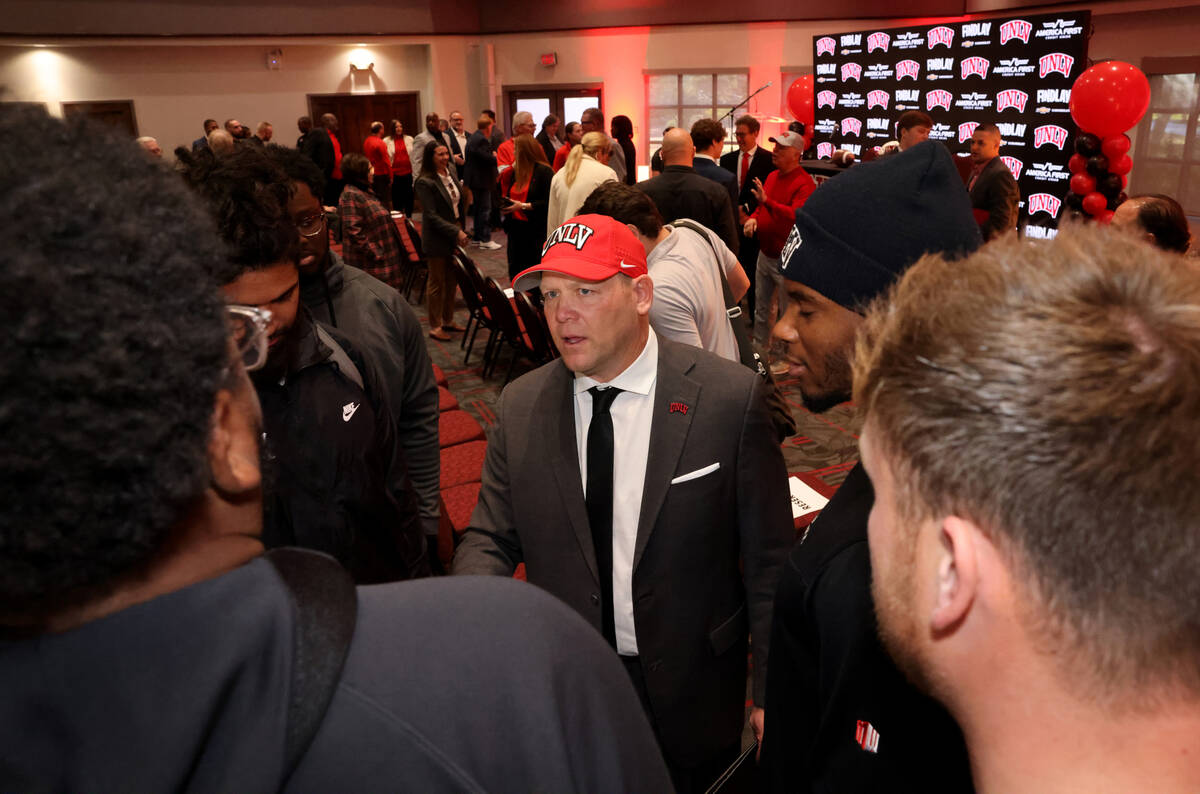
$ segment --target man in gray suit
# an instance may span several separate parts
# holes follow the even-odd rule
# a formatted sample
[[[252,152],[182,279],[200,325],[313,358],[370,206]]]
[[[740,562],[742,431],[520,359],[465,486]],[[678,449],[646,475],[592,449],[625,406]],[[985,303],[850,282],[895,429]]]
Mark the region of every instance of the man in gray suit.
[[[762,703],[772,598],[779,568],[793,537],[784,463],[772,431],[758,376],[736,363],[654,335],[648,323],[654,293],[643,248],[629,227],[603,215],[573,217],[549,235],[541,263],[517,275],[515,289],[541,288],[550,330],[562,357],[507,386],[498,411],[501,420],[490,436],[479,501],[454,561],[454,574],[510,575],[524,561],[529,581],[560,597],[599,630],[619,654],[641,696],[678,791],[703,791],[738,752],[744,712],[747,638],[753,635],[755,704]],[[756,707],[750,717],[756,734],[761,734],[763,713]]]

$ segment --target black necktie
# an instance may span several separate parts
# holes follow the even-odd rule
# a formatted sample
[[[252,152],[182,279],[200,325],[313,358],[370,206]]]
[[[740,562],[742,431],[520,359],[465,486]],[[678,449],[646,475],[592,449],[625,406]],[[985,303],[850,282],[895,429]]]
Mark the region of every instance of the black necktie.
[[[592,415],[587,434],[587,487],[585,499],[594,546],[601,588],[602,632],[610,644],[615,647],[614,613],[612,585],[612,547],[614,436],[610,407],[621,389],[593,387],[588,390],[592,396]]]

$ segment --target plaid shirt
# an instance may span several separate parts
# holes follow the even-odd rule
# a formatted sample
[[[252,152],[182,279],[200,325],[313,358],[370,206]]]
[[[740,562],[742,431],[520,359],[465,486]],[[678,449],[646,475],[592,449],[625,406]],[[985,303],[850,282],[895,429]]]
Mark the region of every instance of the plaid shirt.
[[[346,264],[359,268],[397,289],[401,288],[403,266],[407,258],[391,216],[377,198],[353,185],[347,184],[342,193],[339,202],[344,260]]]

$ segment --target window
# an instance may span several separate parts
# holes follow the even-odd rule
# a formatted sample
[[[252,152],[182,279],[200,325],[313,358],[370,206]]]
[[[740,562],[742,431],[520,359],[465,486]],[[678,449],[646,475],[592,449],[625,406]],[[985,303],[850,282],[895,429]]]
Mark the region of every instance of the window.
[[[1139,124],[1130,193],[1162,193],[1177,198],[1188,215],[1200,215],[1200,147],[1196,146],[1197,120],[1200,109],[1200,58],[1147,59],[1144,65],[1151,87],[1150,107]]]
[[[690,73],[650,73],[646,74],[647,123],[649,146],[646,158],[661,145],[663,131],[668,126],[690,128],[695,121],[702,118],[721,119],[732,107],[745,100],[748,94],[748,70]],[[725,152],[733,151],[737,145],[730,133],[725,140]],[[725,126],[729,129],[729,119],[724,119]]]

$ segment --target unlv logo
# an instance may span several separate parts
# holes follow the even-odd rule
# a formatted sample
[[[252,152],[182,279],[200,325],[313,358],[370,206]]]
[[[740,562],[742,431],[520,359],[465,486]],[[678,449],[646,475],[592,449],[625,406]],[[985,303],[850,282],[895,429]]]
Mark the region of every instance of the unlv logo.
[[[1035,148],[1039,148],[1043,145],[1048,143],[1053,145],[1060,150],[1064,148],[1068,135],[1068,131],[1061,127],[1054,125],[1043,125],[1034,129],[1034,144]]]
[[[878,106],[886,110],[890,100],[890,96],[888,92],[881,90],[874,90],[869,92],[868,97],[868,102],[867,107],[869,108]]]
[[[817,153],[818,159],[832,157],[834,149],[832,143],[826,142],[817,143]]]
[[[1023,114],[1029,97],[1028,93],[1015,89],[1001,90],[997,95],[997,112],[1010,108],[1014,108]]]
[[[1032,30],[1032,24],[1024,20],[1012,20],[1002,24],[1000,28],[1000,43],[1002,45],[1013,39],[1020,39],[1024,44],[1028,44]]]
[[[837,100],[837,96],[833,91],[825,90],[818,93],[817,98],[817,104],[818,108],[827,106],[830,108],[834,108]]]
[[[907,77],[916,80],[919,74],[920,64],[914,60],[903,60],[896,65],[896,71],[897,79],[902,79]]]
[[[877,49],[887,52],[890,44],[890,35],[883,32],[877,32],[869,35],[867,52],[869,53]]]
[[[857,81],[861,81],[862,70],[862,66],[856,63],[849,62],[841,65],[841,78],[843,82],[852,79]]]
[[[958,138],[959,144],[970,139],[979,123],[972,121],[960,124],[958,128]]]
[[[930,30],[927,37],[929,50],[940,44],[950,48],[952,44],[954,36],[954,29],[944,26],[939,26]]]
[[[1073,57],[1063,53],[1052,53],[1041,57],[1039,60],[1039,77],[1044,78],[1048,75],[1056,72],[1061,74],[1065,77],[1069,77],[1074,61]]]
[[[1008,156],[1000,156],[1002,161],[1010,171],[1014,179],[1015,180],[1019,180],[1021,172],[1023,169],[1023,163],[1021,160]]]
[[[862,123],[860,119],[854,118],[844,118],[841,123],[842,135],[851,135],[859,136],[861,133]]]
[[[816,41],[816,51],[818,56],[823,55],[832,55],[835,53],[836,45],[835,39],[831,37],[822,37]]]
[[[1045,212],[1056,218],[1061,207],[1061,199],[1050,194],[1044,193],[1039,193],[1029,196],[1027,205],[1030,215],[1040,212]]]
[[[581,251],[588,240],[595,233],[592,228],[583,224],[573,222],[564,224],[553,231],[548,238],[543,248],[543,256],[553,246],[560,243],[571,244]]]
[[[939,89],[927,92],[926,100],[927,110],[931,110],[936,107],[940,107],[945,110],[949,111],[951,106],[952,98],[952,94],[948,91]]]
[[[971,57],[963,60],[960,65],[960,78],[964,79],[972,75],[986,78],[990,64],[987,59],[980,57]]]

